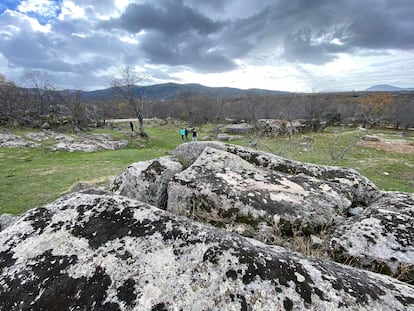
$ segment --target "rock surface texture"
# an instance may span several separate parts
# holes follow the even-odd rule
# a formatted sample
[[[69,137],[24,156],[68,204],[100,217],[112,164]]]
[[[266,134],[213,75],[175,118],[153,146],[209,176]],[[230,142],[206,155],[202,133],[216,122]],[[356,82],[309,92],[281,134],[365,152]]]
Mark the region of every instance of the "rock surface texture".
[[[330,243],[331,249],[339,261],[352,261],[354,265],[364,268],[378,270],[384,273],[398,276],[410,283],[414,285],[414,194],[389,192],[391,193],[386,193],[361,214],[350,218],[336,229]]]
[[[404,193],[389,193],[380,191],[371,181],[353,170],[349,169],[301,163],[270,154],[234,145],[214,142],[183,143],[173,153],[168,162],[173,166],[174,161],[183,165],[182,171],[177,164],[175,173],[166,175],[162,170],[158,177],[155,170],[149,179],[142,172],[145,168],[158,165],[157,160],[135,164],[119,177],[113,186],[118,193],[138,199],[169,211],[271,244],[275,243],[286,246],[286,238],[299,232],[315,239],[317,235],[323,233],[322,242],[310,244],[323,249],[327,255],[340,262],[352,263],[359,267],[397,277],[409,283],[413,283],[412,266],[413,255],[411,246],[414,234],[414,227],[412,223],[412,195]],[[387,217],[378,225],[370,224],[368,235],[365,231],[366,223],[374,221],[372,216],[387,210],[387,206],[392,207],[393,218],[385,223],[392,211],[387,211]],[[162,179],[162,188],[168,187],[166,192],[147,191]],[[373,241],[372,237],[380,237],[379,241]],[[145,167],[137,171],[132,167]]]
[[[0,310],[7,310],[318,310],[414,310],[414,194],[379,191],[374,184],[354,170],[301,163],[247,148],[223,143],[200,142],[182,144],[169,156],[133,164],[113,180],[109,190],[79,184],[68,194],[46,206],[33,209],[17,218],[2,217],[0,236]],[[336,261],[353,264],[361,269],[340,264],[331,260],[308,257],[275,245],[275,240],[295,235],[299,231],[310,240],[310,247],[324,248]]]
[[[255,157],[251,154],[244,159],[233,153],[209,147],[206,147],[193,164],[181,173],[175,175],[169,185],[167,210],[183,215],[201,217],[205,220],[211,219],[215,222],[234,223],[235,230],[242,230],[238,233],[248,235],[246,231],[250,232],[252,237],[257,238],[256,233],[262,236],[260,228],[268,228],[276,224],[283,231],[290,232],[295,226],[311,232],[318,231],[322,226],[326,226],[337,213],[344,213],[355,204],[365,203],[355,191],[353,186],[320,179],[304,174],[289,173],[271,168],[271,157],[263,158]],[[255,165],[255,161],[264,161],[262,165]]]
[[[132,198],[145,202],[163,209],[166,209],[167,197],[167,188],[170,181],[175,174],[183,170],[183,166],[179,162],[175,161],[169,157],[165,156],[154,160],[138,162],[129,166],[124,173],[116,177],[111,183],[110,190],[118,194]]]
[[[236,310],[414,310],[414,287],[382,275],[350,268],[333,262],[311,259],[275,246],[271,246],[172,214],[144,203],[116,195],[77,193],[67,195],[47,206],[31,210],[0,233],[0,309],[9,310]]]

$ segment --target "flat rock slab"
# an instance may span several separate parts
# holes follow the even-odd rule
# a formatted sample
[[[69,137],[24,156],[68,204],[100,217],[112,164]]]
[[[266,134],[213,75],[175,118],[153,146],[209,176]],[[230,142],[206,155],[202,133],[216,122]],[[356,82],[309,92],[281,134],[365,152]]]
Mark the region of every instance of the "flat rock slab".
[[[30,132],[25,135],[28,139],[36,141],[54,140],[57,143],[48,148],[51,151],[65,150],[71,152],[78,151],[87,152],[91,152],[103,150],[113,150],[122,148],[128,145],[128,140],[117,140],[108,135],[102,134],[76,135],[68,135],[54,132],[49,130],[47,130],[40,132]],[[3,130],[0,134],[0,147],[16,148],[27,147],[40,147],[39,143],[26,140],[22,137],[8,132],[7,130]]]
[[[108,135],[102,134],[91,134],[87,135],[81,135],[74,137],[76,138],[70,137],[69,139],[61,138],[58,143],[49,148],[53,151],[61,150],[65,150],[71,152],[78,151],[87,152],[91,152],[103,150],[113,150],[122,148],[128,145],[128,140],[117,140]]]
[[[350,268],[331,262],[311,259],[278,247],[273,247],[209,226],[193,222],[140,202],[115,195],[99,195],[80,193],[72,193],[47,206],[31,210],[0,233],[0,309],[5,310],[49,310],[53,309],[112,310],[325,310],[412,310],[414,303],[414,287],[385,276]]]
[[[31,148],[40,146],[39,144],[29,141],[26,140],[20,136],[16,135],[13,134],[4,129],[0,132],[0,147],[13,148],[22,148],[26,147]]]

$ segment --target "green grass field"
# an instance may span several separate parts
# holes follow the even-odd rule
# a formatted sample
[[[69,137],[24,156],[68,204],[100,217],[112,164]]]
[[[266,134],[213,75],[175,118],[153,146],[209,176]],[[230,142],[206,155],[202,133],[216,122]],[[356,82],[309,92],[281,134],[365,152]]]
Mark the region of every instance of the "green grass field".
[[[103,186],[108,186],[111,179],[124,171],[127,166],[134,162],[151,159],[168,154],[182,143],[178,126],[170,125],[148,124],[145,128],[150,139],[131,138],[123,133],[129,129],[128,123],[118,123],[121,128],[114,130],[107,130],[97,129],[90,133],[106,133],[118,138],[128,138],[130,142],[127,148],[113,151],[104,151],[88,153],[59,151],[53,152],[47,150],[48,141],[38,148],[0,148],[0,214],[7,213],[20,214],[31,208],[51,202],[70,190],[76,183],[83,182]],[[398,154],[361,146],[356,146],[341,159],[337,161],[335,165],[354,168],[377,184],[380,189],[387,190],[414,192],[414,154]],[[267,150],[283,156],[301,161],[322,164],[330,164],[332,160],[330,154],[335,143],[337,150],[342,150],[346,144],[360,134],[354,130],[349,130],[338,135],[335,128],[327,132],[306,134],[306,138],[299,134],[290,139],[283,137],[268,139],[261,139],[257,149]],[[387,132],[387,139],[401,139],[401,133],[395,132]],[[246,146],[250,137],[246,137],[233,143]],[[200,133],[200,138],[206,135],[212,126],[204,126]],[[18,130],[13,133],[21,135],[34,130]],[[414,137],[407,138],[414,142]]]

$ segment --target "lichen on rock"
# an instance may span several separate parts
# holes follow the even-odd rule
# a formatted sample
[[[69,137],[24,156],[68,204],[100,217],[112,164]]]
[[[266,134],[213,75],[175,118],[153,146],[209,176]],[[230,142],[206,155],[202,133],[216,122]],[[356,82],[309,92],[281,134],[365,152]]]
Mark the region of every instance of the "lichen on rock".
[[[58,309],[117,310],[230,310],[294,310],[298,309],[319,310],[339,309],[356,310],[409,310],[414,302],[414,288],[388,277],[353,269],[331,262],[309,258],[279,247],[271,246],[172,214],[141,202],[117,195],[89,194],[80,192],[69,194],[46,206],[31,210],[0,233],[0,308],[6,310],[35,309]]]

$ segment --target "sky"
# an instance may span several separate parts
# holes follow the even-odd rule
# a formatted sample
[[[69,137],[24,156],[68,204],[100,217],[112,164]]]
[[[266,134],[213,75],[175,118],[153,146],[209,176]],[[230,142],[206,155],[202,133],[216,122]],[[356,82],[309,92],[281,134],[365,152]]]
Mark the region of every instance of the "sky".
[[[58,1],[40,0],[0,0],[0,72],[7,80],[23,86],[22,75],[25,69],[41,71],[56,88],[90,90],[110,87],[110,78],[120,68],[128,67],[146,78],[141,84],[176,83],[198,83],[208,86],[252,88],[299,92],[343,91],[362,90],[377,84],[388,84],[405,88],[414,88],[414,0],[134,0],[62,0]]]

